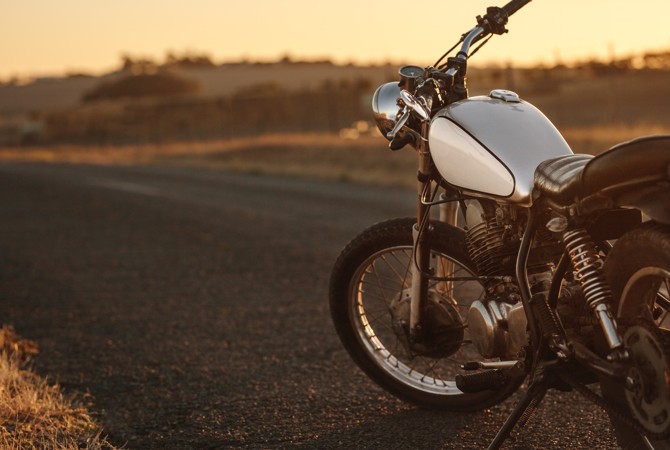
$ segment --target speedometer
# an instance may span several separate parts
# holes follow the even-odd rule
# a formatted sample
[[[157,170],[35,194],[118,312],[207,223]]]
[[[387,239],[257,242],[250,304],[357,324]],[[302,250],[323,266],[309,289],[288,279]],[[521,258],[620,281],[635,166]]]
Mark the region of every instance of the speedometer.
[[[407,65],[399,68],[399,74],[401,78],[408,79],[415,79],[424,75],[424,69],[418,66],[411,65]]]
[[[413,92],[418,84],[417,80],[424,75],[424,69],[420,67],[412,65],[406,65],[399,69],[400,80],[400,84],[401,88],[408,90],[409,92]]]

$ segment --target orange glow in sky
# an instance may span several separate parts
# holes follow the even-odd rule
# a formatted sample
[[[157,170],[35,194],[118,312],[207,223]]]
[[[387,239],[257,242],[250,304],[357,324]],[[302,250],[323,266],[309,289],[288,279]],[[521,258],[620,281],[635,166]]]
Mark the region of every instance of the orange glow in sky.
[[[69,71],[103,72],[118,67],[121,54],[163,60],[168,50],[180,54],[187,52],[209,54],[215,62],[245,58],[252,60],[274,60],[286,54],[305,59],[330,58],[337,62],[394,62],[430,64],[475,23],[474,17],[485,12],[486,6],[504,4],[493,0],[425,0],[421,2],[341,0],[337,2],[306,0],[190,0],[159,1],[155,0],[1,0],[0,5],[0,77],[59,74]],[[670,49],[670,29],[667,24],[670,3],[666,0],[534,0],[510,19],[510,34],[495,38],[475,57],[478,63],[551,64],[577,59],[618,57],[641,51]]]

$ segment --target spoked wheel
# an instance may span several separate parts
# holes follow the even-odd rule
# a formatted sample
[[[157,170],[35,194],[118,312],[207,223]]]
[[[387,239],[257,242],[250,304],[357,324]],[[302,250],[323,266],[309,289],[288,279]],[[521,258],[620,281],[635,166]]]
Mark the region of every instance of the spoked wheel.
[[[412,230],[415,220],[407,218],[390,220],[370,227],[350,243],[341,254],[333,271],[330,288],[330,306],[334,324],[343,343],[354,360],[375,382],[401,399],[423,406],[455,410],[476,410],[500,402],[512,393],[516,385],[497,391],[490,391],[474,394],[465,394],[457,388],[454,380],[463,363],[483,360],[470,340],[467,324],[467,312],[473,301],[483,298],[485,288],[474,277],[474,270],[466,252],[462,230],[440,223],[434,223],[431,238],[431,265],[437,274],[448,274],[461,281],[433,282],[429,285],[427,321],[431,322],[433,345],[420,353],[408,343],[406,326],[409,321],[409,301],[411,289],[411,268],[413,263]]]
[[[646,225],[627,234],[618,240],[606,261],[605,272],[614,294],[617,317],[624,329],[624,343],[630,355],[627,372],[629,389],[607,383],[603,384],[603,395],[627,408],[635,419],[646,429],[656,433],[670,430],[670,228],[653,224]],[[611,416],[617,438],[623,449],[641,449],[670,450],[670,439],[653,439]]]

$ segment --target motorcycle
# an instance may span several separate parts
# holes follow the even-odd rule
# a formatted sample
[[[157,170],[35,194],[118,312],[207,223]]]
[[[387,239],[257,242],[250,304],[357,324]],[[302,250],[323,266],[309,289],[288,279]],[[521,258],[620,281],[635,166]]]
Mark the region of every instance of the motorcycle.
[[[372,108],[378,128],[390,142],[391,151],[411,145],[419,156],[417,217],[392,219],[369,227],[347,245],[334,265],[328,290],[332,318],[341,341],[357,365],[380,386],[401,399],[425,407],[456,411],[475,411],[497,404],[521,389],[520,399],[488,448],[498,449],[515,428],[522,428],[549,389],[578,392],[607,412],[621,448],[670,449],[670,136],[642,137],[616,146],[598,156],[574,154],[554,125],[536,108],[509,90],[494,90],[487,96],[469,97],[466,82],[468,59],[495,35],[505,34],[509,17],[531,1],[514,0],[502,7],[491,7],[433,67],[405,66],[399,69],[399,81],[381,85],[373,95]]]

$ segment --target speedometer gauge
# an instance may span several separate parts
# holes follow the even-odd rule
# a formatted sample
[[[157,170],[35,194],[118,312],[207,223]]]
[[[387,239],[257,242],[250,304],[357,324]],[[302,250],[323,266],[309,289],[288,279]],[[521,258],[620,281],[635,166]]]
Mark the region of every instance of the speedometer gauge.
[[[406,79],[415,79],[422,76],[424,73],[424,69],[418,66],[411,65],[407,65],[399,68],[399,74],[401,78]]]
[[[409,92],[413,92],[417,85],[417,79],[423,76],[424,72],[423,68],[417,66],[411,65],[407,65],[399,68],[400,81],[399,86],[404,89],[408,90]]]

